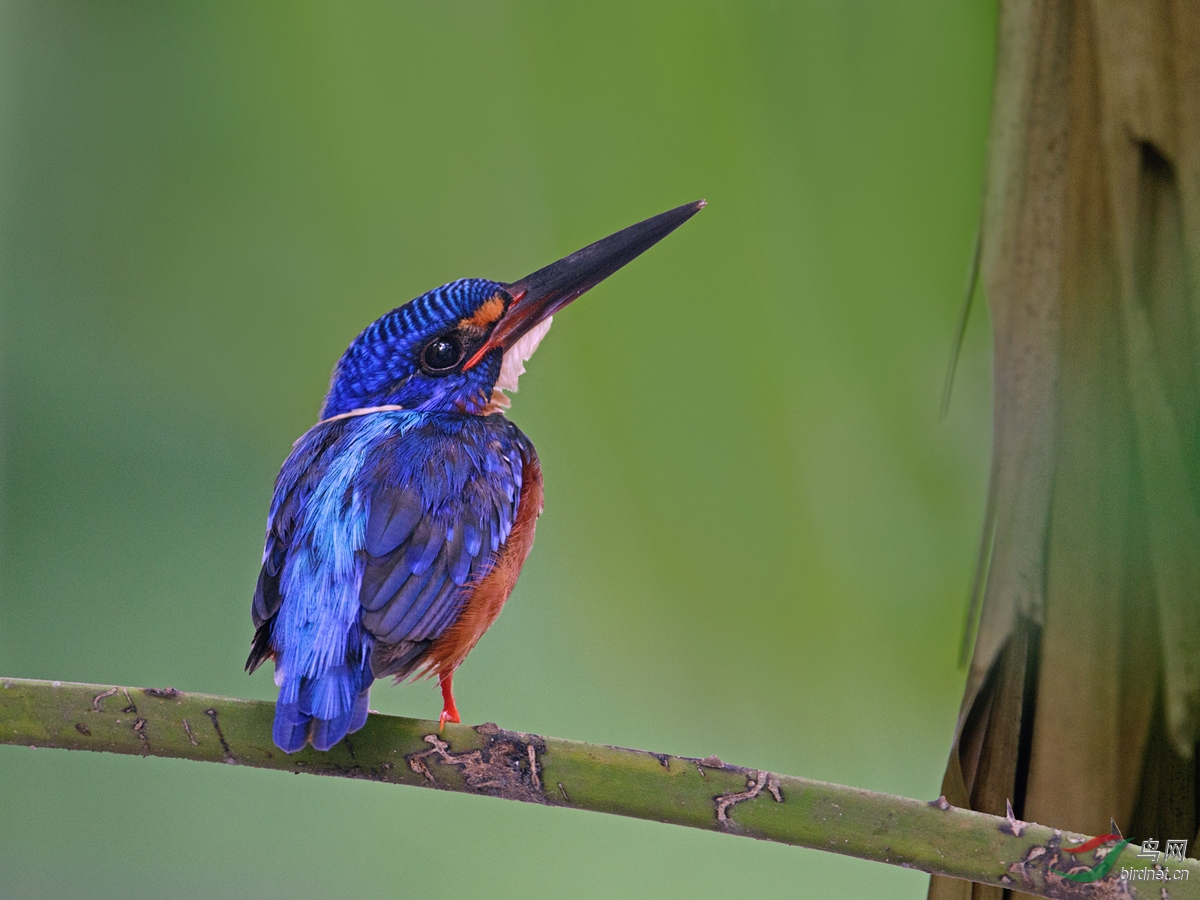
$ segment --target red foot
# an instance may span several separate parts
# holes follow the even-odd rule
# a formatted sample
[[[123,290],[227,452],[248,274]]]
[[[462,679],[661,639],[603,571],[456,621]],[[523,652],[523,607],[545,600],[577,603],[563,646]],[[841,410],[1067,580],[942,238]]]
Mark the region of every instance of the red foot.
[[[447,722],[460,723],[461,719],[454,700],[452,689],[452,682],[453,672],[440,675],[439,682],[443,699],[443,710],[439,719],[439,732],[443,731]]]

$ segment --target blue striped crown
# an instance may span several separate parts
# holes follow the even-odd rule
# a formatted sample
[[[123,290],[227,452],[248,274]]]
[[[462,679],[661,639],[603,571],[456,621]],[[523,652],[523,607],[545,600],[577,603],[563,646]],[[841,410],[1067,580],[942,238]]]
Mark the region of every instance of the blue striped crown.
[[[434,381],[421,373],[419,357],[424,346],[433,338],[473,315],[482,304],[504,288],[501,284],[486,279],[470,278],[455,281],[432,290],[389,312],[373,322],[356,337],[337,363],[321,413],[322,419],[365,406],[393,403],[413,409],[436,408],[444,402],[447,408],[462,408],[462,398],[489,395],[499,371],[499,353],[494,360],[485,360],[468,372]]]

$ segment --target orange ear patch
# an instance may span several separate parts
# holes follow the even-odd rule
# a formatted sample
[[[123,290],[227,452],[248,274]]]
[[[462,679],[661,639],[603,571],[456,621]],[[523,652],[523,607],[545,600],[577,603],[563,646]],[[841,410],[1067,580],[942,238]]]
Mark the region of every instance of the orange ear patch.
[[[496,294],[483,303],[471,317],[461,320],[459,324],[460,328],[469,328],[484,329],[496,322],[504,312],[505,307],[504,300],[501,295]]]

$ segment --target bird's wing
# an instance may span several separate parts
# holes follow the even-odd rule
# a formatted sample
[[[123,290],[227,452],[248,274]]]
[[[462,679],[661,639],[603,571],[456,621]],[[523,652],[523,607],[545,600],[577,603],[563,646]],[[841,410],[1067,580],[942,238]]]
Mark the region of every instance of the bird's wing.
[[[454,622],[475,585],[488,573],[516,520],[524,467],[533,450],[522,434],[506,420],[476,419],[450,422],[434,417],[380,448],[363,474],[369,486],[364,546],[366,560],[360,591],[361,625],[376,638],[375,675],[407,675],[420,666],[425,649]]]
[[[327,451],[345,431],[345,421],[317,425],[298,440],[277,476],[270,508],[262,564],[252,603],[252,620],[256,630],[246,668],[249,673],[275,654],[271,642],[271,624],[282,604],[280,581],[299,517],[304,507],[304,501],[324,475],[329,465]]]
[[[526,461],[537,458],[531,445],[516,427],[501,417],[429,416],[408,427],[397,429],[364,454],[353,484],[365,515],[361,546],[352,548],[363,560],[360,594],[361,623],[381,651],[373,659],[376,676],[408,674],[421,663],[424,651],[457,617],[471,590],[489,571],[515,523]],[[353,424],[336,422],[314,428],[299,440],[278,476],[269,516],[262,565],[252,604],[252,619],[257,630],[246,667],[250,672],[274,655],[271,626],[282,605],[281,576],[294,543],[305,539],[301,520],[308,500],[328,474],[345,462],[335,446]]]

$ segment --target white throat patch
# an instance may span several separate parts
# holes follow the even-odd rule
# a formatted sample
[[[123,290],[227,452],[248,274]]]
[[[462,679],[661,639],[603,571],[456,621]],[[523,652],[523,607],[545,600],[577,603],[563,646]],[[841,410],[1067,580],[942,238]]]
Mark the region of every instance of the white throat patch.
[[[503,356],[501,370],[484,414],[503,410],[508,408],[511,402],[504,392],[517,392],[519,378],[525,371],[524,363],[532,356],[551,327],[553,317],[548,317],[520,338]]]

